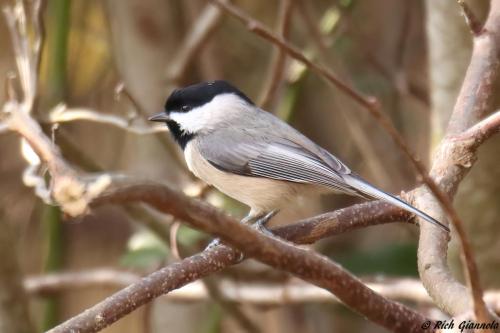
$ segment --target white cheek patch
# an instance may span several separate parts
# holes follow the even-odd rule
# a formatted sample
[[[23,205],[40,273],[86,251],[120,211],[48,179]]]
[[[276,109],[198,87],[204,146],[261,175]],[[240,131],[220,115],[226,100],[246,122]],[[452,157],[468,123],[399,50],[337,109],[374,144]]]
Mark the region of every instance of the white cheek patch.
[[[182,130],[191,133],[195,133],[201,130],[214,128],[220,122],[225,120],[238,109],[245,105],[245,102],[242,102],[240,98],[233,94],[222,94],[224,95],[219,95],[214,98],[210,102],[186,112],[172,112],[168,115],[171,119],[178,123]]]
[[[206,127],[208,120],[207,113],[203,111],[203,107],[199,107],[201,108],[196,108],[190,111],[185,113],[179,112],[171,112],[169,116],[171,119],[178,123],[182,130],[191,133],[195,133],[200,130]]]

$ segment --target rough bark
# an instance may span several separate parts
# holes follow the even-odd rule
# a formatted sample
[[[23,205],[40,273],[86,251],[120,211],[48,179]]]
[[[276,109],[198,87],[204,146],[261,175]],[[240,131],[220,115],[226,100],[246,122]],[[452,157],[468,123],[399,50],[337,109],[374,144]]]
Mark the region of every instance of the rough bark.
[[[444,133],[460,89],[470,58],[472,47],[472,36],[460,9],[454,1],[438,0],[427,0],[427,28],[429,51],[429,64],[432,106],[432,133],[433,142],[438,142],[442,137]],[[470,174],[464,180],[456,197],[456,206],[465,223],[475,253],[481,253],[476,258],[484,287],[491,287],[498,286],[499,271],[495,267],[497,262],[496,257],[500,250],[496,235],[500,232],[498,221],[500,213],[500,207],[496,196],[500,187],[500,170],[498,166],[498,150],[500,139],[496,138],[486,144],[480,149],[477,163]],[[472,13],[479,22],[483,22],[483,18],[488,8],[488,1],[468,1]],[[458,252],[456,246],[452,243],[450,255],[454,268],[458,272]]]

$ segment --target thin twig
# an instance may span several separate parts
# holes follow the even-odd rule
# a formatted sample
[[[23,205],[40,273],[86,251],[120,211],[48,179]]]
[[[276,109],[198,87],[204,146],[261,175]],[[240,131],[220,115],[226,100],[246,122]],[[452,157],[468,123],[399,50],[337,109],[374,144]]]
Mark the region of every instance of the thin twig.
[[[496,111],[496,112],[487,117],[476,124],[455,137],[452,137],[453,140],[461,141],[462,140],[474,140],[474,145],[477,147],[492,136],[500,132],[500,111]]]
[[[420,102],[425,106],[425,111],[429,113],[430,98],[427,91],[418,85],[412,82],[406,82],[404,87],[400,84],[401,79],[398,78],[399,73],[390,70],[385,67],[377,58],[374,54],[372,50],[362,43],[357,45],[358,50],[357,53],[361,55],[373,68],[389,82],[394,82],[394,85],[398,93],[402,94],[406,93],[410,93],[412,97],[413,97]],[[356,29],[352,25],[350,28],[351,33],[355,33]],[[402,87],[403,88],[407,88],[409,91],[403,91]],[[399,56],[397,54],[397,59]]]
[[[267,305],[297,304],[315,302],[332,302],[337,303],[338,299],[325,290],[297,279],[290,280],[283,284],[269,283],[243,283],[223,278],[219,283],[222,298],[228,302],[234,302],[242,304]],[[71,290],[108,287],[113,288],[123,288],[140,281],[141,277],[133,273],[113,269],[104,268],[82,271],[53,273],[44,275],[27,277],[24,281],[24,287],[29,295],[43,296]],[[390,299],[417,303],[422,304],[433,305],[432,300],[419,280],[410,278],[397,278],[391,279],[374,277],[374,278],[362,279],[369,288]],[[210,300],[210,295],[204,283],[199,280],[182,287],[166,295],[167,299],[172,302],[197,302]],[[490,290],[485,293],[485,298],[495,311],[500,312],[500,290]]]
[[[457,0],[457,2],[460,6],[462,11],[462,13],[469,28],[473,36],[478,36],[482,33],[483,27],[482,29],[482,24],[476,17],[471,9],[468,5],[464,0]]]
[[[372,106],[377,104],[376,100],[373,97],[367,98],[359,94],[352,88],[336,77],[337,76],[323,66],[315,64],[311,61],[298,49],[280,37],[273,33],[259,22],[250,17],[244,13],[238,8],[233,5],[224,3],[220,0],[208,0],[232,16],[236,18],[246,26],[248,30],[258,35],[283,49],[292,57],[303,63],[328,81],[336,86],[345,93],[352,97],[357,102],[366,107],[372,108]]]
[[[140,279],[140,276],[131,272],[121,271],[109,268],[99,268],[90,270],[75,272],[59,272],[27,277],[24,281],[24,287],[28,293],[42,296],[59,292],[69,289],[72,290],[86,288],[93,286],[104,287],[124,287],[136,282]]]
[[[178,260],[182,260],[179,250],[177,242],[177,238],[179,229],[181,225],[180,221],[176,221],[170,226],[169,241],[170,239],[169,244],[171,252],[173,257]]]
[[[109,175],[101,175],[94,178],[90,178],[86,179],[78,174],[63,158],[59,150],[43,132],[40,126],[25,109],[27,104],[19,104],[15,101],[11,101],[4,105],[3,112],[9,115],[6,122],[10,130],[17,132],[29,145],[40,159],[46,163],[52,177],[50,187],[50,192],[53,198],[61,207],[64,211],[72,216],[78,216],[85,212],[90,201],[109,185],[111,181]]]
[[[306,28],[316,45],[320,58],[325,64],[329,65],[328,52],[329,52],[328,47],[323,35],[318,26],[318,21],[313,16],[309,7],[311,4],[311,2],[298,1],[297,4],[299,6],[298,15],[303,19]]]
[[[128,99],[133,106],[135,111],[141,116],[143,120],[147,120],[150,115],[144,109],[139,102],[133,95],[125,85],[124,83],[121,83],[116,86],[115,93],[118,97],[122,94]],[[179,170],[184,170],[184,162],[180,155],[168,138],[160,133],[155,133],[155,137],[157,140],[168,153],[177,166],[182,168]],[[187,176],[193,178],[193,176],[189,173],[187,173]]]
[[[169,65],[167,72],[167,78],[177,84],[181,81],[189,67],[189,65],[198,53],[214,34],[222,19],[222,14],[220,10],[209,5],[207,5],[197,19],[189,32],[182,45],[178,48],[176,53]]]
[[[42,36],[35,33],[41,31],[39,19],[39,12],[32,15],[37,19],[33,22],[34,26],[34,42],[30,43],[28,22],[25,7],[23,1],[16,1],[13,6],[3,6],[2,10],[8,27],[15,56],[16,63],[19,74],[19,78],[24,96],[23,96],[27,111],[31,112],[32,107],[35,100],[38,71],[39,55],[42,42]],[[40,5],[39,0],[33,3],[33,10],[40,10]]]
[[[60,123],[76,121],[88,121],[97,123],[108,124],[122,129],[129,132],[140,135],[152,134],[162,132],[167,132],[169,128],[162,126],[132,125],[130,120],[115,115],[103,114],[96,111],[84,108],[68,108],[62,104],[55,107],[48,115],[48,121],[51,123]]]
[[[370,169],[374,175],[384,183],[390,183],[394,178],[394,174],[390,175],[390,171],[383,162],[380,154],[378,154],[376,145],[365,129],[366,124],[366,120],[362,117],[343,107],[339,107],[337,111],[344,119],[353,141],[364,157],[368,164],[368,169]],[[339,76],[348,77],[342,71],[343,66],[334,58],[329,56],[329,50],[323,34],[317,24],[318,20],[313,17],[309,8],[310,2],[299,1],[297,4],[300,10],[298,11],[299,15],[303,20],[312,40],[315,44],[321,60],[331,68],[339,70]],[[353,83],[350,81],[345,81],[349,84]]]
[[[283,79],[283,75],[286,63],[286,52],[281,47],[277,47],[267,74],[265,82],[267,82],[259,98],[259,105],[263,108],[269,108],[271,104],[275,99],[281,82]],[[278,33],[284,40],[288,39],[290,31],[292,14],[295,1],[293,0],[281,0],[278,16]]]

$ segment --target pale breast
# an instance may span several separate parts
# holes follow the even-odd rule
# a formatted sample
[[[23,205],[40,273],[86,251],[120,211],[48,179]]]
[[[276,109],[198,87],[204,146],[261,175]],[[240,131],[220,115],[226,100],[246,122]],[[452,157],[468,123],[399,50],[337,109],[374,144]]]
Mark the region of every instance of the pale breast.
[[[280,208],[292,198],[296,196],[299,185],[288,182],[256,177],[249,177],[223,172],[213,166],[199,154],[196,144],[196,140],[192,140],[185,148],[184,153],[189,170],[199,178],[212,185],[227,195],[247,205],[251,208],[251,214],[258,214]]]

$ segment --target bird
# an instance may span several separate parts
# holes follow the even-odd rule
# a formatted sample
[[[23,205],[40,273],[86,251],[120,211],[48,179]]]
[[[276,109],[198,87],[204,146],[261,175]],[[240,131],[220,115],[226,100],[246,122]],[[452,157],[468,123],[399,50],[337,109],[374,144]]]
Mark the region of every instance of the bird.
[[[317,193],[337,192],[369,199],[380,199],[418,216],[446,232],[450,231],[447,226],[401,199],[374,186],[353,171],[338,158],[274,115],[260,108],[245,94],[227,81],[215,80],[191,85],[173,90],[167,99],[163,111],[150,117],[150,121],[165,123],[174,139],[183,151],[188,169],[197,177],[250,208],[248,215],[241,221],[245,223],[256,223],[261,230],[266,231],[265,225],[277,212],[289,205],[295,197],[311,195]]]

